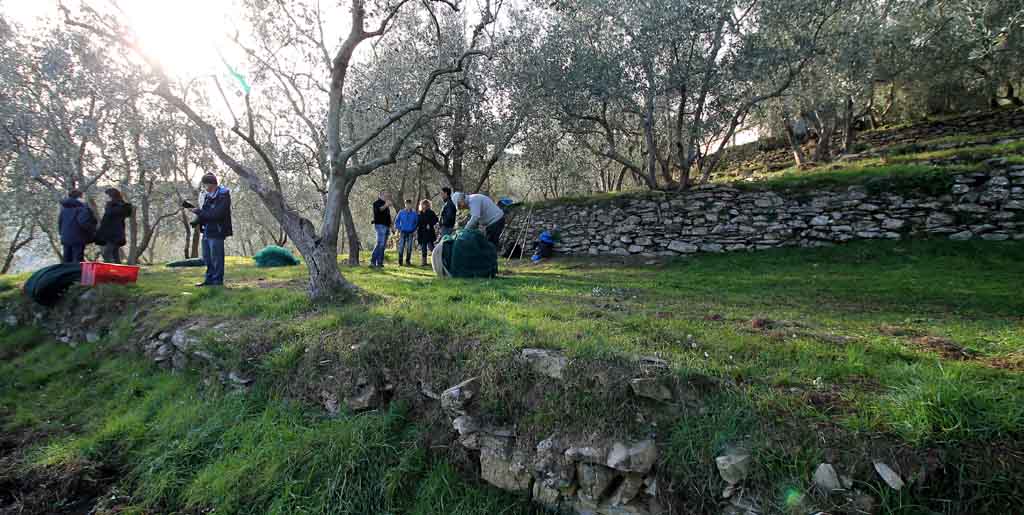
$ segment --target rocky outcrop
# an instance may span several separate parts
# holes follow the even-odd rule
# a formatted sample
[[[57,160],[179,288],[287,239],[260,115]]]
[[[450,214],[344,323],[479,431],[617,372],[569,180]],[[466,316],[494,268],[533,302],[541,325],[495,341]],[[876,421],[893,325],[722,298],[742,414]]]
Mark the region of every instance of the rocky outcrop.
[[[834,191],[827,190],[804,192],[745,191],[726,186],[708,185],[677,193],[652,193],[645,196],[598,201],[588,205],[554,205],[534,208],[520,207],[512,213],[508,234],[525,234],[528,242],[536,239],[541,231],[556,229],[560,236],[555,251],[569,255],[669,256],[756,250],[788,246],[814,247],[864,239],[884,239],[895,240],[919,237],[944,237],[954,240],[980,239],[994,241],[1024,238],[1024,165],[1009,165],[1004,158],[987,161],[988,171],[950,176],[944,191],[931,195],[921,192],[893,192],[876,183]]]
[[[587,515],[650,515],[664,512],[657,499],[656,467],[658,459],[658,447],[653,439],[632,442],[592,438],[585,442],[573,443],[570,438],[554,434],[534,445],[520,440],[512,428],[490,425],[482,421],[483,416],[475,414],[473,399],[479,395],[479,382],[474,377],[448,389],[439,396],[442,411],[450,417],[460,446],[478,455],[481,476],[483,480],[501,489],[526,495],[549,510]],[[561,372],[567,362],[561,355],[545,351],[524,353],[523,358],[539,373],[555,378],[561,378]]]

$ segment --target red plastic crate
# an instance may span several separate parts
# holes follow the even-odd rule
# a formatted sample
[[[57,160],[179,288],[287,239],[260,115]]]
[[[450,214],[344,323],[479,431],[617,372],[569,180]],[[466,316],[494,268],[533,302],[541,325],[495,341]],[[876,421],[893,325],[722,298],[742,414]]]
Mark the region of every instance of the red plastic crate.
[[[94,286],[98,284],[111,283],[123,284],[128,283],[136,283],[140,267],[134,266],[120,265],[97,262],[81,262],[81,284],[87,286]]]

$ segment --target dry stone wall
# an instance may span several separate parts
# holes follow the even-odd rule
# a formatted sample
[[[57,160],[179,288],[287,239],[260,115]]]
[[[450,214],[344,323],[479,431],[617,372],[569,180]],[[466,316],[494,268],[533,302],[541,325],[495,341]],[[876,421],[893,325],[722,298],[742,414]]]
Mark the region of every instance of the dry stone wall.
[[[1024,166],[1008,164],[1004,158],[987,161],[987,171],[950,176],[933,195],[917,190],[890,191],[879,185],[849,187],[844,189],[795,192],[773,191],[747,191],[720,185],[703,186],[684,192],[597,201],[589,204],[566,204],[534,207],[516,207],[506,234],[528,244],[535,241],[541,231],[555,229],[559,235],[556,252],[569,255],[674,256],[706,252],[750,251],[788,246],[815,247],[854,240],[941,237],[957,240],[1024,240]]]

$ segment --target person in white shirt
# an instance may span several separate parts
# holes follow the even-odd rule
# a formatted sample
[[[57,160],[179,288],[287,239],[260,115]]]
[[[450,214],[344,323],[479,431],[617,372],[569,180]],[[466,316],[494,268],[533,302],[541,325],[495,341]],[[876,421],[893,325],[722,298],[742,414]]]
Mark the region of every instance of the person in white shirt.
[[[465,227],[467,229],[476,229],[484,225],[486,237],[495,247],[499,247],[499,240],[505,226],[504,211],[488,196],[481,194],[467,194],[460,192],[452,193],[452,199],[456,206],[460,210],[469,208],[470,218]]]

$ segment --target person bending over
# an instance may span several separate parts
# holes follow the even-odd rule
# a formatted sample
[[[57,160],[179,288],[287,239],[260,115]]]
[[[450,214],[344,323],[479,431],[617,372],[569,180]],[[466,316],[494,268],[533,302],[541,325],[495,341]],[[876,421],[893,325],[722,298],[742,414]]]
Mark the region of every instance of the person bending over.
[[[465,227],[467,229],[477,229],[481,226],[485,227],[484,231],[487,239],[497,248],[499,244],[500,237],[505,225],[504,211],[489,197],[482,194],[468,194],[457,192],[451,196],[459,210],[468,209],[470,213],[470,218]]]

